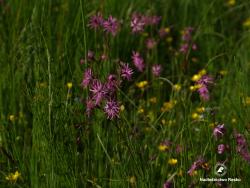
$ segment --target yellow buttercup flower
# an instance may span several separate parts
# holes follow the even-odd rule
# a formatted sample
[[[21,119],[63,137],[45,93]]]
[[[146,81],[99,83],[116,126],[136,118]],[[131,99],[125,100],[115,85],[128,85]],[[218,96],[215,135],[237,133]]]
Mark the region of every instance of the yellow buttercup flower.
[[[250,27],[250,18],[248,18],[243,22],[243,26],[246,27]]]
[[[10,115],[9,118],[10,121],[13,122],[15,121],[15,116],[14,115]]]
[[[129,180],[128,180],[130,184],[135,184],[136,182],[136,177],[134,176],[129,177]]]
[[[197,84],[195,85],[189,87],[191,88],[188,88],[192,91],[195,91],[203,86],[199,85],[201,84]]]
[[[246,97],[244,102],[246,106],[247,105],[250,105],[250,97]]]
[[[141,89],[144,89],[148,84],[148,82],[146,81],[143,81],[136,83],[136,86]]]
[[[193,75],[194,76],[190,79],[195,82],[199,80],[200,80],[201,76],[198,74],[197,74]]]
[[[138,111],[139,115],[140,114],[144,113],[144,109],[143,108],[139,108]]]
[[[168,160],[168,164],[172,165],[176,165],[178,161],[177,159],[173,158],[172,158]]]
[[[174,86],[173,84],[173,89],[176,91],[180,91],[181,87],[181,85],[179,84],[175,84]]]
[[[225,76],[228,72],[225,70],[221,70],[219,73],[223,76]]]
[[[71,89],[73,85],[72,82],[68,82],[67,84],[67,88],[70,89]]]
[[[157,102],[157,98],[155,97],[153,97],[149,99],[150,102],[155,104]]]
[[[18,179],[19,178],[21,177],[21,172],[20,174],[17,170],[15,173],[10,173],[7,177],[6,175],[5,179],[13,183],[15,183]]]
[[[197,113],[192,113],[192,119],[193,119],[195,120],[200,119],[200,115]]]
[[[227,3],[228,6],[234,6],[236,3],[236,1],[234,0],[228,0]]]
[[[205,107],[199,107],[197,109],[196,107],[196,111],[199,113],[201,113],[205,112]]]
[[[162,107],[161,110],[163,112],[169,111],[174,107],[177,102],[175,101],[170,101],[168,102],[164,102]]]
[[[207,72],[205,69],[202,69],[201,72],[200,70],[198,74],[201,76],[205,75]]]
[[[170,43],[173,41],[173,38],[171,37],[167,37],[166,40],[169,44]]]
[[[170,27],[167,27],[164,29],[166,33],[170,33]]]
[[[160,144],[158,147],[159,150],[161,151],[165,151],[169,149],[169,146],[168,146],[164,144]]]
[[[121,112],[125,110],[125,106],[123,104],[122,106],[121,104],[120,109]]]
[[[232,118],[231,122],[234,124],[237,123],[237,119],[236,118]]]

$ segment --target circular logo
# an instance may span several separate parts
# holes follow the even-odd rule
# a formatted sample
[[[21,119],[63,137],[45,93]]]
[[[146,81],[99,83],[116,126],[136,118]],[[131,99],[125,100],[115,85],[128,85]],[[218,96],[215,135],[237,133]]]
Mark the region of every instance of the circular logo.
[[[227,167],[225,165],[221,163],[217,163],[215,166],[214,171],[215,175],[220,176],[218,177],[223,177],[227,172]]]

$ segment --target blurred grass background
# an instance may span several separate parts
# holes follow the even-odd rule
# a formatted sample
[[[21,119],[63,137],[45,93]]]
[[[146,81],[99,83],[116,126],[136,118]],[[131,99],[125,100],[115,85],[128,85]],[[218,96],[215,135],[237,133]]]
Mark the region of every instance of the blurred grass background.
[[[203,123],[194,126],[189,117],[197,104],[185,93],[173,97],[180,101],[174,110],[166,115],[166,119],[176,119],[176,126],[168,128],[158,127],[156,131],[152,130],[148,133],[137,134],[135,127],[152,126],[144,119],[140,120],[135,114],[138,106],[132,107],[130,112],[124,112],[119,120],[111,122],[106,120],[103,114],[97,112],[91,121],[85,118],[82,104],[78,102],[78,96],[86,95],[79,87],[82,78],[83,66],[79,64],[81,58],[86,59],[87,49],[92,49],[98,54],[104,39],[99,35],[90,30],[87,26],[90,15],[100,11],[106,16],[112,15],[123,20],[122,30],[116,38],[110,40],[111,46],[109,53],[114,59],[119,58],[127,61],[131,61],[131,50],[142,49],[143,42],[135,37],[131,37],[129,27],[130,15],[134,12],[150,13],[162,16],[161,26],[174,26],[176,34],[184,27],[191,26],[198,28],[195,37],[199,46],[197,56],[200,62],[192,64],[185,74],[180,68],[181,59],[177,57],[168,55],[161,55],[167,53],[166,48],[157,48],[158,63],[164,64],[164,72],[177,76],[175,82],[183,82],[199,70],[205,67],[210,72],[215,74],[220,70],[227,70],[228,74],[215,85],[214,92],[215,101],[206,107],[216,106],[220,108],[215,120],[229,125],[229,130],[233,129],[231,122],[232,116],[237,119],[236,128],[249,138],[247,127],[250,121],[249,109],[242,104],[243,96],[250,95],[249,78],[250,63],[249,51],[250,43],[249,30],[242,28],[242,22],[250,16],[249,1],[238,0],[235,6],[228,7],[227,1],[221,0],[153,0],[135,0],[131,1],[103,0],[84,1],[56,0],[51,1],[41,0],[32,1],[24,0],[19,1],[11,0],[7,1],[1,0],[0,5],[0,111],[1,115],[0,128],[0,187],[115,187],[161,187],[166,179],[177,171],[182,170],[184,175],[175,179],[175,187],[188,187],[192,179],[186,173],[196,156],[204,152],[213,162],[217,160],[215,156],[216,149],[212,150],[215,144],[210,138],[211,129]],[[150,162],[148,156],[158,154],[157,148],[159,142],[167,138],[189,147],[178,159],[178,170],[168,166],[166,156],[161,154],[155,162]],[[229,177],[242,177],[242,182],[236,187],[246,187],[250,182],[247,178],[250,174],[249,167],[237,157],[233,149],[231,155],[232,160],[229,169]],[[156,82],[156,88],[148,92],[148,96],[157,96],[159,102],[155,109],[160,109],[162,103],[169,99],[170,95],[161,91],[166,87],[161,86]],[[4,176],[18,169],[21,173],[21,180],[14,184],[7,182]],[[100,74],[109,72],[113,68],[111,63],[107,63],[100,69]],[[67,82],[73,82],[72,95],[71,99],[67,98]],[[124,93],[119,98],[133,97]],[[200,133],[195,133],[194,127],[201,129]],[[124,99],[124,103],[131,105],[128,100]],[[231,135],[228,142],[234,142]],[[14,114],[14,120],[9,119]]]

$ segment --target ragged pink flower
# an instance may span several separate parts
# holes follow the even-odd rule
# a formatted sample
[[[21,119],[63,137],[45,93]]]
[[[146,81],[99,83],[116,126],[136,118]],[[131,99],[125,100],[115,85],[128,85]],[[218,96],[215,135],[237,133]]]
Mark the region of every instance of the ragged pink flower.
[[[213,77],[212,77],[208,75],[204,75],[197,81],[197,85],[201,86],[199,87],[198,92],[202,100],[203,99],[204,101],[208,101],[210,98],[208,87],[214,83]]]
[[[156,77],[160,76],[160,75],[162,71],[162,66],[160,64],[156,64],[152,66],[152,74]]]
[[[143,31],[144,30],[144,26],[145,24],[143,20],[141,15],[139,14],[134,13],[132,16],[130,25],[132,29],[133,34],[134,33],[138,33]]]
[[[150,38],[146,40],[146,45],[147,49],[152,49],[156,46],[157,42],[152,38]]]
[[[104,87],[105,87],[106,92],[109,96],[113,94],[116,90],[119,85],[119,81],[117,80],[116,75],[110,74],[108,77],[107,82],[106,82]]]
[[[135,66],[139,72],[143,72],[145,67],[144,60],[143,59],[138,52],[135,52],[133,51],[132,59]]]
[[[182,44],[179,51],[183,54],[186,54],[188,52],[189,48],[189,47],[188,43],[183,43],[185,44]]]
[[[88,49],[87,56],[88,60],[91,61],[95,60],[95,53],[93,51],[89,50]]]
[[[225,152],[226,146],[223,144],[219,144],[217,148],[217,153],[219,154],[223,154]]]
[[[213,136],[217,139],[221,137],[225,134],[226,130],[224,124],[219,124],[221,125],[217,125],[214,129],[213,132]]]
[[[248,145],[246,140],[244,136],[245,135],[243,135],[239,133],[235,133],[234,136],[236,140],[237,145],[236,148],[236,149],[239,155],[240,153],[241,157],[249,163],[250,163],[250,153],[248,149]]]
[[[127,64],[121,63],[121,76],[122,78],[127,80],[131,80],[133,74],[133,70],[129,67],[129,64],[125,63]]]
[[[96,15],[91,16],[89,23],[89,27],[93,29],[96,29],[100,28],[103,24],[104,19],[103,18],[101,14],[99,13]]]
[[[105,32],[106,31],[107,33],[111,33],[114,37],[117,33],[119,28],[119,23],[117,19],[111,16],[109,16],[109,18],[103,22],[103,27]]]
[[[192,34],[194,30],[194,28],[190,27],[188,27],[184,29],[182,36],[182,40],[186,42],[189,42],[192,38]]]
[[[198,90],[198,92],[201,98],[205,101],[209,101],[210,97],[208,88],[206,86],[202,85]]]
[[[173,186],[172,182],[170,181],[166,181],[163,186],[163,188],[172,188]]]
[[[146,26],[147,25],[158,25],[161,20],[161,17],[159,16],[143,16],[143,20]]]
[[[92,98],[95,102],[95,105],[99,105],[106,94],[106,91],[104,85],[98,80],[96,79],[92,81],[91,87],[90,91],[92,92]]]
[[[87,68],[84,73],[83,79],[82,82],[82,86],[86,88],[87,86],[88,88],[88,86],[91,82],[93,78],[93,73],[91,68]]]
[[[200,169],[205,162],[205,161],[203,157],[199,157],[198,160],[193,163],[191,167],[188,171],[187,173],[191,176],[193,175],[194,171]]]
[[[104,111],[107,116],[108,117],[106,118],[111,120],[117,117],[119,117],[119,114],[120,108],[117,102],[113,100],[108,100],[110,101],[107,101],[104,107]]]

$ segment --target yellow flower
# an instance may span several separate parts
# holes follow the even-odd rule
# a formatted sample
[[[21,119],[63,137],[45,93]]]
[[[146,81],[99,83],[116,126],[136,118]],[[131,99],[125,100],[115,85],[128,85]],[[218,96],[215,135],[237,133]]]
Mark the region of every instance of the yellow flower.
[[[221,70],[219,73],[223,76],[225,76],[228,72],[225,70]]]
[[[143,108],[139,108],[138,111],[139,115],[140,114],[144,113],[144,109]]]
[[[236,1],[234,0],[228,0],[227,3],[228,6],[232,6],[235,5]]]
[[[10,115],[9,118],[10,121],[13,122],[15,121],[15,116],[14,115]]]
[[[246,106],[247,105],[250,105],[250,97],[246,97],[244,102]]]
[[[195,120],[200,119],[200,115],[197,113],[192,113],[192,119],[193,119]]]
[[[125,106],[123,104],[122,106],[121,104],[120,109],[121,112],[125,110]]]
[[[161,109],[162,112],[170,111],[174,106],[177,102],[175,101],[168,101],[170,102],[165,102],[163,103],[163,107]]]
[[[7,177],[6,175],[5,179],[13,183],[15,183],[18,179],[19,178],[21,177],[21,172],[20,174],[17,170],[15,173],[10,173]]]
[[[168,164],[172,165],[176,165],[178,161],[177,159],[173,158],[172,158],[168,160]]]
[[[157,102],[157,98],[155,97],[153,97],[149,99],[150,102],[155,104]]]
[[[170,27],[166,27],[165,30],[166,33],[170,33]]]
[[[248,18],[243,22],[243,26],[246,27],[250,27],[250,18]]]
[[[190,86],[190,90],[193,91],[194,91],[202,87],[200,84],[195,84],[197,85]]]
[[[67,88],[70,89],[71,89],[73,85],[72,82],[68,82],[67,84]]]
[[[203,107],[200,107],[196,108],[196,110],[198,113],[202,113],[205,112],[205,108]]]
[[[148,84],[148,82],[146,81],[142,81],[138,83],[136,83],[136,86],[141,89],[144,89]]]
[[[176,91],[180,91],[181,87],[181,85],[179,84],[175,84],[174,86],[173,84],[173,89]]]
[[[197,74],[193,75],[194,76],[190,79],[195,82],[199,80],[200,80],[201,76],[198,74]]]
[[[214,128],[217,123],[216,121],[215,123],[211,123],[210,122],[209,127]]]
[[[171,37],[167,37],[166,40],[169,44],[170,43],[173,41],[173,38]]]
[[[166,120],[164,119],[162,119],[161,122],[164,126],[166,124]]]
[[[180,169],[177,175],[179,176],[183,176],[183,171],[181,170]]]
[[[168,146],[164,144],[160,144],[158,147],[159,150],[161,151],[165,151],[169,149],[169,147]]]
[[[234,124],[238,121],[237,120],[236,118],[232,118],[231,122]]]
[[[205,69],[202,69],[201,72],[200,70],[198,74],[201,76],[205,75],[207,72]]]
[[[134,184],[136,183],[136,177],[134,176],[129,177],[129,181],[128,179],[129,183]]]

